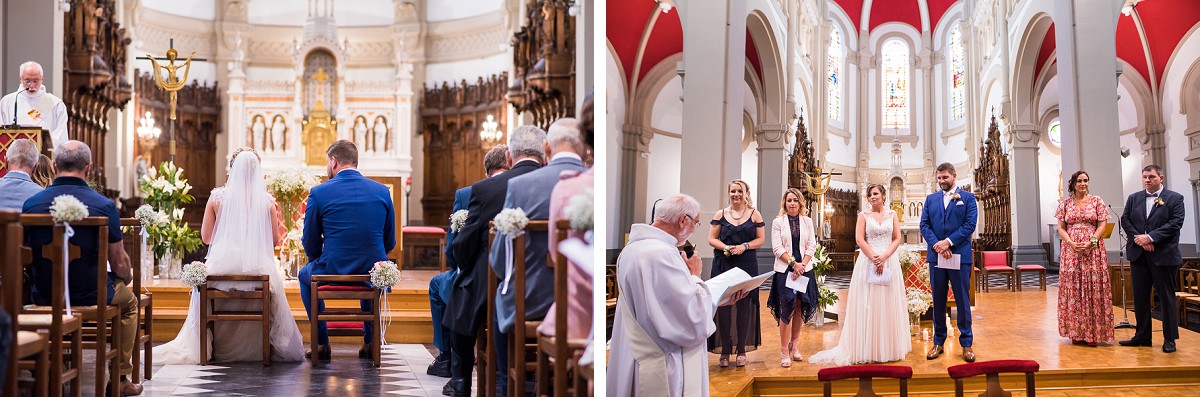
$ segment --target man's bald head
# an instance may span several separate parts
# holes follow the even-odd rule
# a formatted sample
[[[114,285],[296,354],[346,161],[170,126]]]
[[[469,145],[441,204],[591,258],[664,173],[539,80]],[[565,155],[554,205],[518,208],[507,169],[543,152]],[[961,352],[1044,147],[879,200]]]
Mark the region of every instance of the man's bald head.
[[[20,65],[19,70],[19,74],[21,86],[29,92],[34,93],[41,89],[44,78],[44,72],[42,66],[36,62],[30,61]]]

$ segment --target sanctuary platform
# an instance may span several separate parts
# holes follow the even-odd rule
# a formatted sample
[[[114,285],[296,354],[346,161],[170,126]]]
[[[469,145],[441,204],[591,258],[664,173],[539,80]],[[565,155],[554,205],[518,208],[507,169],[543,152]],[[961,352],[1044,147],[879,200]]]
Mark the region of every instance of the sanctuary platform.
[[[386,340],[390,343],[433,343],[433,336],[428,291],[428,285],[431,278],[440,272],[433,270],[402,270],[400,282],[387,294],[391,321],[387,328]],[[186,317],[190,300],[191,289],[176,279],[155,279],[146,281],[145,286],[153,294],[154,342],[168,342],[177,335]],[[284,282],[288,303],[306,343],[309,339],[309,323],[300,295],[298,280],[288,280]],[[351,341],[356,337],[333,337],[335,341],[340,340]],[[349,302],[332,302],[330,307],[339,307]]]
[[[1057,336],[1057,288],[1049,287],[1047,291],[993,292],[976,294],[976,305],[973,309],[974,348],[978,361],[1005,359],[1031,359],[1040,363],[1040,371],[1035,375],[1038,395],[1076,396],[1129,395],[1129,390],[1140,390],[1154,396],[1195,396],[1200,385],[1200,334],[1180,328],[1177,353],[1168,354],[1161,351],[1162,337],[1161,321],[1154,320],[1153,347],[1122,347],[1114,342],[1093,347],[1071,344],[1070,340]],[[817,371],[829,365],[812,365],[805,361],[793,362],[791,368],[780,367],[780,339],[775,320],[765,306],[761,311],[763,345],[748,354],[748,364],[744,367],[719,368],[717,355],[709,354],[711,396],[815,396],[823,394],[822,383],[817,380]],[[915,374],[908,384],[910,395],[954,395],[954,383],[947,373],[947,367],[963,363],[956,337],[949,338],[945,345],[947,352],[936,360],[926,360],[925,353],[933,345],[917,336],[913,338],[913,351],[902,361],[884,364],[911,366]],[[806,359],[813,354],[837,345],[842,326],[834,321],[819,327],[806,325],[801,334],[800,351]],[[1019,396],[1024,394],[1024,374],[1001,375],[1002,387]],[[900,382],[889,379],[874,379],[875,391],[886,395],[898,395]],[[858,389],[858,380],[833,381],[834,395],[853,395]],[[977,376],[966,380],[967,395],[974,396],[984,390],[984,376]],[[1115,333],[1116,342],[1133,336],[1134,329],[1117,329]],[[839,304],[831,311],[840,312],[845,304],[845,290],[839,292]],[[1115,320],[1119,322],[1123,317],[1120,306],[1114,308]],[[931,321],[924,321],[921,328],[932,328]],[[762,291],[761,302],[766,302],[768,291]]]

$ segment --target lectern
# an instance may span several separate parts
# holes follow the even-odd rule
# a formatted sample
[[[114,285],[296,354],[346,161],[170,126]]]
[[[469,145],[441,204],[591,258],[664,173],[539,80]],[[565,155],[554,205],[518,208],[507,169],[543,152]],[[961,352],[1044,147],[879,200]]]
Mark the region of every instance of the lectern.
[[[35,142],[37,146],[42,148],[42,153],[52,157],[53,149],[53,144],[48,130],[33,126],[7,125],[0,127],[0,178],[8,172],[8,166],[6,160],[7,151],[12,142],[18,139],[29,139]]]

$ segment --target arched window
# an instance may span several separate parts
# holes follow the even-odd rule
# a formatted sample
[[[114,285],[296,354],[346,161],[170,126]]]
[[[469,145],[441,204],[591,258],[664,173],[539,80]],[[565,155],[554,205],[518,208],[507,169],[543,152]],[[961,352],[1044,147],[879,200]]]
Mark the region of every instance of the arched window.
[[[909,129],[909,50],[907,44],[900,40],[889,40],[882,46],[882,82],[883,98],[882,117],[884,130]]]
[[[966,72],[965,48],[963,44],[962,27],[962,23],[958,23],[954,28],[949,35],[949,74],[951,79],[950,84],[950,120],[961,120],[965,118]]]
[[[835,27],[830,33],[826,67],[827,81],[827,102],[828,118],[835,120],[842,120],[842,81],[841,64],[843,56],[843,51],[842,38],[840,33]]]
[[[1059,120],[1055,119],[1050,124],[1048,130],[1048,138],[1055,146],[1060,147],[1062,143],[1061,138],[1061,128]]]

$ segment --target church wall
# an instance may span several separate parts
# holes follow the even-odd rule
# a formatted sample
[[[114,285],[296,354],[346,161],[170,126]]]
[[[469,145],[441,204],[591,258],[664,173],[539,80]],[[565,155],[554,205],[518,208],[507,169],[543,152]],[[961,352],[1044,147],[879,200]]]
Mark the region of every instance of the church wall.
[[[868,97],[859,101],[868,115],[866,128],[858,129],[869,134],[867,139],[868,167],[876,169],[889,169],[891,165],[891,131],[887,131],[880,144],[876,144],[876,138],[884,134],[882,123],[882,105],[883,101],[882,82],[882,48],[885,43],[894,38],[904,41],[909,51],[909,80],[908,85],[909,129],[916,139],[915,145],[906,142],[902,146],[902,167],[907,168],[918,168],[923,166],[922,160],[924,132],[928,129],[926,97],[929,94],[925,88],[925,78],[917,62],[922,45],[920,34],[910,25],[898,23],[885,23],[872,31],[869,41],[869,49],[876,60],[868,75]],[[903,136],[910,133],[902,130],[899,135]]]
[[[1061,167],[1061,157],[1047,140],[1042,139],[1039,143],[1038,160],[1038,184],[1040,216],[1039,227],[1040,242],[1047,243],[1053,238],[1057,238],[1057,232],[1051,234],[1047,225],[1058,223],[1054,216],[1060,197],[1060,187],[1063,195],[1067,194],[1065,184],[1070,175],[1063,175],[1060,183]],[[1020,213],[1014,213],[1013,218],[1020,217]],[[1102,197],[1107,202],[1111,201],[1110,197]]]
[[[771,208],[770,206],[764,207],[762,202],[760,202],[758,193],[759,187],[763,182],[759,180],[758,149],[758,145],[756,141],[751,141],[742,153],[741,160],[742,174],[741,179],[745,181],[750,185],[749,194],[756,208]],[[722,181],[723,184],[728,181]]]
[[[683,91],[682,84],[682,80],[677,76],[673,76],[659,92],[653,103],[652,111],[650,113],[650,124],[652,128],[665,132],[677,134],[683,133],[682,127],[683,123],[682,116],[683,103],[682,98]]]
[[[509,69],[512,59],[510,55],[502,53],[490,56],[471,60],[440,63],[430,63],[425,66],[425,83],[431,85],[439,85],[443,82],[455,82],[465,79],[469,82],[473,82],[478,77],[501,73]]]
[[[1197,218],[1195,202],[1197,197],[1189,179],[1200,176],[1189,175],[1190,168],[1186,160],[1190,146],[1185,131],[1187,124],[1187,116],[1182,111],[1180,101],[1184,78],[1188,71],[1200,56],[1200,31],[1194,29],[1178,46],[1165,71],[1162,86],[1162,107],[1164,118],[1168,165],[1163,168],[1167,176],[1167,188],[1181,193],[1185,199],[1187,215],[1180,236],[1180,244],[1192,244],[1193,252],[1185,249],[1185,253],[1194,252],[1197,241]]]
[[[634,214],[633,222],[637,223],[649,221],[650,212],[653,204],[656,200],[680,193],[681,189],[682,163],[681,152],[682,142],[680,138],[659,134],[652,139],[649,146],[650,155],[648,169],[646,214]],[[618,236],[623,236],[627,231],[617,230]],[[623,239],[612,242],[615,243],[623,243]],[[613,244],[614,248],[623,244]]]
[[[308,1],[284,0],[265,1],[261,0],[254,0],[248,2],[247,11],[248,22],[255,25],[303,26],[308,15]],[[333,2],[334,18],[340,26],[370,26],[391,25],[394,21],[393,4],[392,0],[354,0],[353,3],[347,2]]]
[[[1139,140],[1135,134],[1130,133],[1128,134],[1122,134],[1120,140],[1122,148],[1130,148],[1130,155],[1126,157],[1121,158],[1122,172],[1121,178],[1122,182],[1122,191],[1126,195],[1118,198],[1106,199],[1113,207],[1119,211],[1123,209],[1125,198],[1129,193],[1142,189],[1141,170],[1148,158],[1148,153],[1142,150]],[[1180,193],[1186,196],[1186,193]]]
[[[426,20],[432,22],[458,19],[481,15],[501,10],[503,0],[457,0],[455,1],[428,1],[426,7]]]
[[[621,143],[623,136],[621,129],[625,118],[625,89],[621,76],[620,68],[617,63],[609,46],[609,51],[605,51],[606,86],[605,105],[605,128],[603,132],[606,147],[605,154],[606,173],[605,184],[606,200],[608,204],[605,221],[607,225],[619,225],[619,196],[620,189],[631,189],[633,181],[621,181],[621,168],[620,153],[624,150]],[[623,236],[625,232],[617,227],[607,227],[606,249],[614,249],[624,245]],[[639,221],[635,213],[634,222]]]
[[[138,0],[143,7],[169,14],[203,20],[213,21],[216,16],[216,7],[215,0],[192,0],[188,1],[168,0]],[[251,4],[262,1],[250,1]]]

